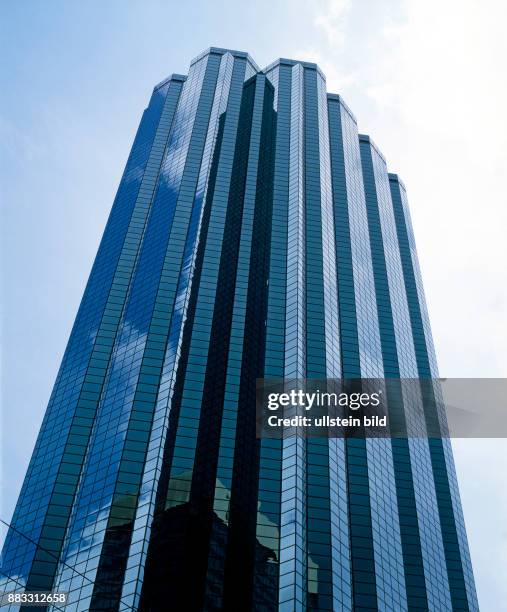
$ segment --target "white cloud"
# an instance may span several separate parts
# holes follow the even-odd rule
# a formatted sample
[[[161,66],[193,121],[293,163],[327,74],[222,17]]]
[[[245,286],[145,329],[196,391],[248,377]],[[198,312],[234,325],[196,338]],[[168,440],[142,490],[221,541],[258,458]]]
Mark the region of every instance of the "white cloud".
[[[324,32],[328,43],[335,46],[344,44],[346,39],[345,24],[345,17],[350,5],[350,0],[328,0],[325,2],[317,3],[318,8],[314,18],[314,26]]]

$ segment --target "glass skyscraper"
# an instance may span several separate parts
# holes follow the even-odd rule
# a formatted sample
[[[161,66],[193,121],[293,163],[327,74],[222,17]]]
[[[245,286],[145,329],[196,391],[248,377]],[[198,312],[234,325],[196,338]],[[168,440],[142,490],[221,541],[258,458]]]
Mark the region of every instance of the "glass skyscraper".
[[[383,155],[369,137],[358,134],[355,117],[339,95],[326,93],[325,77],[316,64],[280,59],[261,71],[247,53],[211,48],[192,61],[187,76],[174,74],[155,87],[140,124],[62,362],[4,546],[2,564],[3,590],[68,592],[67,610],[226,611],[476,611],[478,607],[450,443],[446,438],[427,437],[406,420],[406,436],[394,439],[286,438],[281,440],[256,437],[255,391],[257,378],[438,378],[438,374],[404,185],[395,173],[389,175]]]

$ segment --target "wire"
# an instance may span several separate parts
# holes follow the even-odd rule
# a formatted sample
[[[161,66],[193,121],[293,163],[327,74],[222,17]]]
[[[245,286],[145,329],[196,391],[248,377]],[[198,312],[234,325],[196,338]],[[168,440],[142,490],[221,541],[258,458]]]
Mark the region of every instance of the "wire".
[[[64,561],[60,559],[60,557],[51,551],[46,549],[37,542],[24,534],[11,524],[0,518],[0,522],[2,523],[27,540],[46,553],[50,555],[54,558],[61,564],[68,568],[73,572],[87,580],[90,584],[94,585],[94,581],[93,581],[87,576],[68,564]],[[119,601],[129,609],[136,612],[134,607],[124,601],[120,597]],[[3,572],[6,577],[15,582],[19,582],[17,580],[6,574]],[[25,586],[21,585],[25,590]]]
[[[17,579],[4,573],[4,574],[8,579],[10,581],[14,582],[24,590],[25,589],[25,585],[24,585]],[[1,608],[8,606],[18,606],[20,607],[24,605],[24,603],[29,603],[27,602],[10,602],[0,605]],[[64,612],[63,608],[61,608],[52,602],[48,605],[54,606],[53,607]]]

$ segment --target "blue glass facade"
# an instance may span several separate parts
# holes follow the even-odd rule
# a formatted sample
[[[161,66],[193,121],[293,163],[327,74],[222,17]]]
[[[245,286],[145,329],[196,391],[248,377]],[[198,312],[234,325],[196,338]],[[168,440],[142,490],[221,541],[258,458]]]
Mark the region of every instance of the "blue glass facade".
[[[187,76],[173,75],[156,86],[140,124],[70,338],[14,514],[2,555],[3,590],[52,590],[69,592],[68,610],[195,610],[476,611],[478,606],[449,440],[425,437],[424,424],[409,417],[422,400],[402,379],[435,379],[438,374],[405,190],[396,174],[388,174],[385,159],[368,136],[358,135],[356,119],[340,96],[326,93],[325,77],[316,65],[282,58],[262,71],[246,53],[210,48],[192,62]],[[257,378],[340,378],[385,378],[386,394],[401,398],[404,439],[256,438],[255,391]]]

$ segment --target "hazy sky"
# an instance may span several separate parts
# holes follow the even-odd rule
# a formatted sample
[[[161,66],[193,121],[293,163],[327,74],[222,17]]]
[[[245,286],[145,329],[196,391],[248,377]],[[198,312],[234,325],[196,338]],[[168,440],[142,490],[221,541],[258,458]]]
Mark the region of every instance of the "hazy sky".
[[[186,73],[190,60],[209,45],[247,50],[261,67],[281,56],[318,62],[327,76],[328,90],[342,94],[358,118],[360,131],[371,135],[387,158],[390,171],[400,174],[407,186],[441,374],[448,377],[498,377],[507,375],[506,328],[507,133],[506,10],[502,0],[428,0],[242,1],[67,0],[4,0],[0,2],[2,79],[1,160],[3,212],[3,410],[2,437],[3,481],[1,517],[9,521],[77,308],[136,129],[154,84],[172,72]],[[507,610],[507,441],[454,441],[456,461],[481,610]]]

